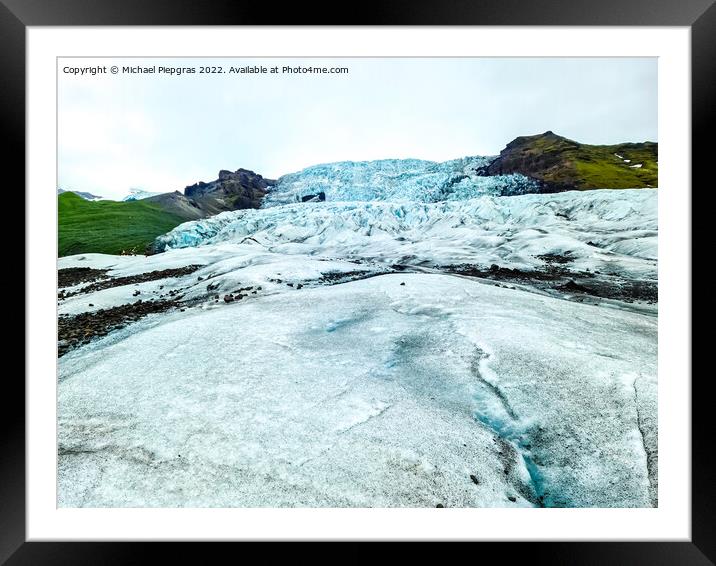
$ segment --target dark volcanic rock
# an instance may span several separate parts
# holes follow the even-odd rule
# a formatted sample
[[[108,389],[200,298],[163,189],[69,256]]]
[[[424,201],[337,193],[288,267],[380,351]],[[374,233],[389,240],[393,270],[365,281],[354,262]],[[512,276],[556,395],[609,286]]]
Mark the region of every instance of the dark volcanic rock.
[[[142,200],[157,205],[167,212],[178,216],[186,220],[195,220],[215,215],[221,212],[252,208],[259,208],[264,197],[271,186],[275,184],[276,180],[266,179],[252,171],[245,169],[239,169],[234,172],[223,170],[219,171],[218,178],[210,182],[200,182],[186,187],[183,192],[177,191],[165,193]],[[143,251],[147,255],[153,255],[164,251],[164,247],[155,240]]]
[[[326,201],[325,192],[318,192],[320,193],[307,195],[301,197],[301,201],[304,202],[322,202]]]
[[[107,278],[108,269],[95,269],[87,267],[76,267],[72,268],[58,269],[58,287],[60,288],[73,286],[81,283],[95,281],[99,279]]]
[[[99,278],[97,277],[85,281],[95,281],[77,291],[68,293],[63,290],[58,295],[58,299],[63,299],[77,295],[93,292],[109,288],[158,280],[173,277],[181,277],[192,273],[202,267],[201,265],[189,265],[184,267],[162,270],[158,270],[130,276],[120,277],[109,277],[105,275],[103,279],[95,280]],[[68,274],[61,272],[66,272],[71,270],[59,270],[62,280],[67,280]],[[90,270],[105,274],[107,270]],[[136,291],[134,296],[138,295],[140,291]],[[71,268],[74,269],[90,269],[88,268]],[[69,286],[60,284],[60,287]]]
[[[573,254],[569,251],[567,251],[562,254],[556,253],[549,253],[541,254],[534,256],[539,259],[540,259],[549,265],[558,264],[563,264],[570,263],[574,261]]]
[[[184,193],[185,197],[195,202],[198,208],[202,210],[206,216],[215,214],[225,211],[252,208],[259,208],[262,200],[268,191],[269,187],[275,184],[274,180],[266,179],[251,170],[239,169],[234,172],[221,169],[216,180],[208,183],[200,182],[185,188]]]
[[[559,288],[565,291],[572,292],[589,293],[589,289],[586,287],[575,282],[573,279],[569,279],[566,283],[562,284]]]
[[[502,175],[514,173],[519,173],[544,182],[551,185],[560,184],[574,184],[574,178],[565,171],[564,152],[569,149],[575,150],[579,147],[577,143],[548,131],[543,134],[535,136],[521,136],[514,139],[500,152],[500,156],[483,170],[488,175]],[[556,182],[555,176],[560,176],[559,182]]]
[[[360,280],[369,278],[385,274],[385,271],[370,271],[366,270],[362,271],[358,270],[359,271],[337,272],[328,272],[322,273],[318,281],[321,284],[337,284]]]
[[[658,302],[658,287],[656,281],[627,280],[617,276],[605,277],[595,277],[596,272],[572,271],[549,262],[545,269],[526,270],[502,267],[494,264],[487,268],[476,265],[466,264],[447,266],[442,268],[448,273],[497,281],[508,281],[532,286],[541,289],[559,291],[557,292],[630,302],[639,302],[653,304]],[[553,263],[567,263],[561,261]]]

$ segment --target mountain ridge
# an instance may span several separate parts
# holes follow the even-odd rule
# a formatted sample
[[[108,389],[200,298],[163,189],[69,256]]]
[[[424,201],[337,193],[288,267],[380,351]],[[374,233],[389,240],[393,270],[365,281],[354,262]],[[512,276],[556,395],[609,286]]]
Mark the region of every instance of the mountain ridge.
[[[542,183],[543,192],[560,192],[565,190],[651,188],[658,187],[658,142],[631,142],[609,145],[595,145],[583,144],[556,134],[550,130],[541,134],[518,137],[508,143],[493,162],[479,170],[478,174],[489,176],[519,173]]]

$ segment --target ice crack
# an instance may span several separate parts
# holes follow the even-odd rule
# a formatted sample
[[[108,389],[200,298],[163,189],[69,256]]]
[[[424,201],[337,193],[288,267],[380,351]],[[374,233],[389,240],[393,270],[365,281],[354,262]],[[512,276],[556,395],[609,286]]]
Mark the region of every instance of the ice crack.
[[[645,429],[642,416],[639,407],[639,403],[637,383],[638,377],[632,383],[634,408],[635,406],[636,422],[637,428],[639,432],[642,446],[644,452],[647,475],[647,479],[649,483],[649,491],[650,501],[653,507],[657,505],[657,500],[656,487],[653,482],[652,478],[656,477],[655,463],[656,457],[655,451],[651,449],[647,443]]]

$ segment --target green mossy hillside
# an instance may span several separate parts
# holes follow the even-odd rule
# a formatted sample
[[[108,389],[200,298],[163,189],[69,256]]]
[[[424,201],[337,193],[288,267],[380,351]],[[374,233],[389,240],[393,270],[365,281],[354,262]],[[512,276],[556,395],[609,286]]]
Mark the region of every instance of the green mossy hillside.
[[[147,246],[158,236],[167,232],[186,220],[181,217],[165,211],[159,206],[142,201],[117,202],[113,201],[88,201],[71,192],[66,192],[58,195],[58,252],[60,257],[82,253],[128,254],[144,252]]]
[[[538,135],[518,137],[507,145],[500,155],[486,170],[487,174],[520,173],[543,182],[546,188],[552,190],[649,188],[658,186],[658,144],[653,142],[629,143],[610,145],[594,145],[582,144],[550,132]]]
[[[635,188],[650,188],[658,186],[658,147],[656,143],[650,142],[638,143],[631,143],[607,146],[596,146],[582,145],[572,158],[574,162],[581,188],[603,188],[612,189]]]

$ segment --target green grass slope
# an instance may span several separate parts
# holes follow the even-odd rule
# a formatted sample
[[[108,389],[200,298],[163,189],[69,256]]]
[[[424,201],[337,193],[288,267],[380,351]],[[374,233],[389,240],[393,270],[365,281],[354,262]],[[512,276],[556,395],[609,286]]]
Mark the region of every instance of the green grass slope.
[[[544,182],[548,187],[559,190],[574,189],[616,189],[658,187],[658,144],[653,142],[629,143],[610,145],[594,145],[582,144],[550,132],[538,135],[518,137],[507,145],[496,161],[488,167],[488,174],[520,173]]]
[[[58,247],[59,257],[81,253],[104,253],[108,254],[143,253],[148,245],[158,236],[169,231],[186,220],[182,217],[165,211],[159,206],[141,201],[116,202],[112,201],[86,201],[70,191],[58,195]]]
[[[611,188],[612,189],[658,187],[657,144],[649,142],[602,146],[581,145],[579,151],[575,153],[574,164],[581,188]],[[642,164],[640,168],[632,166]]]

